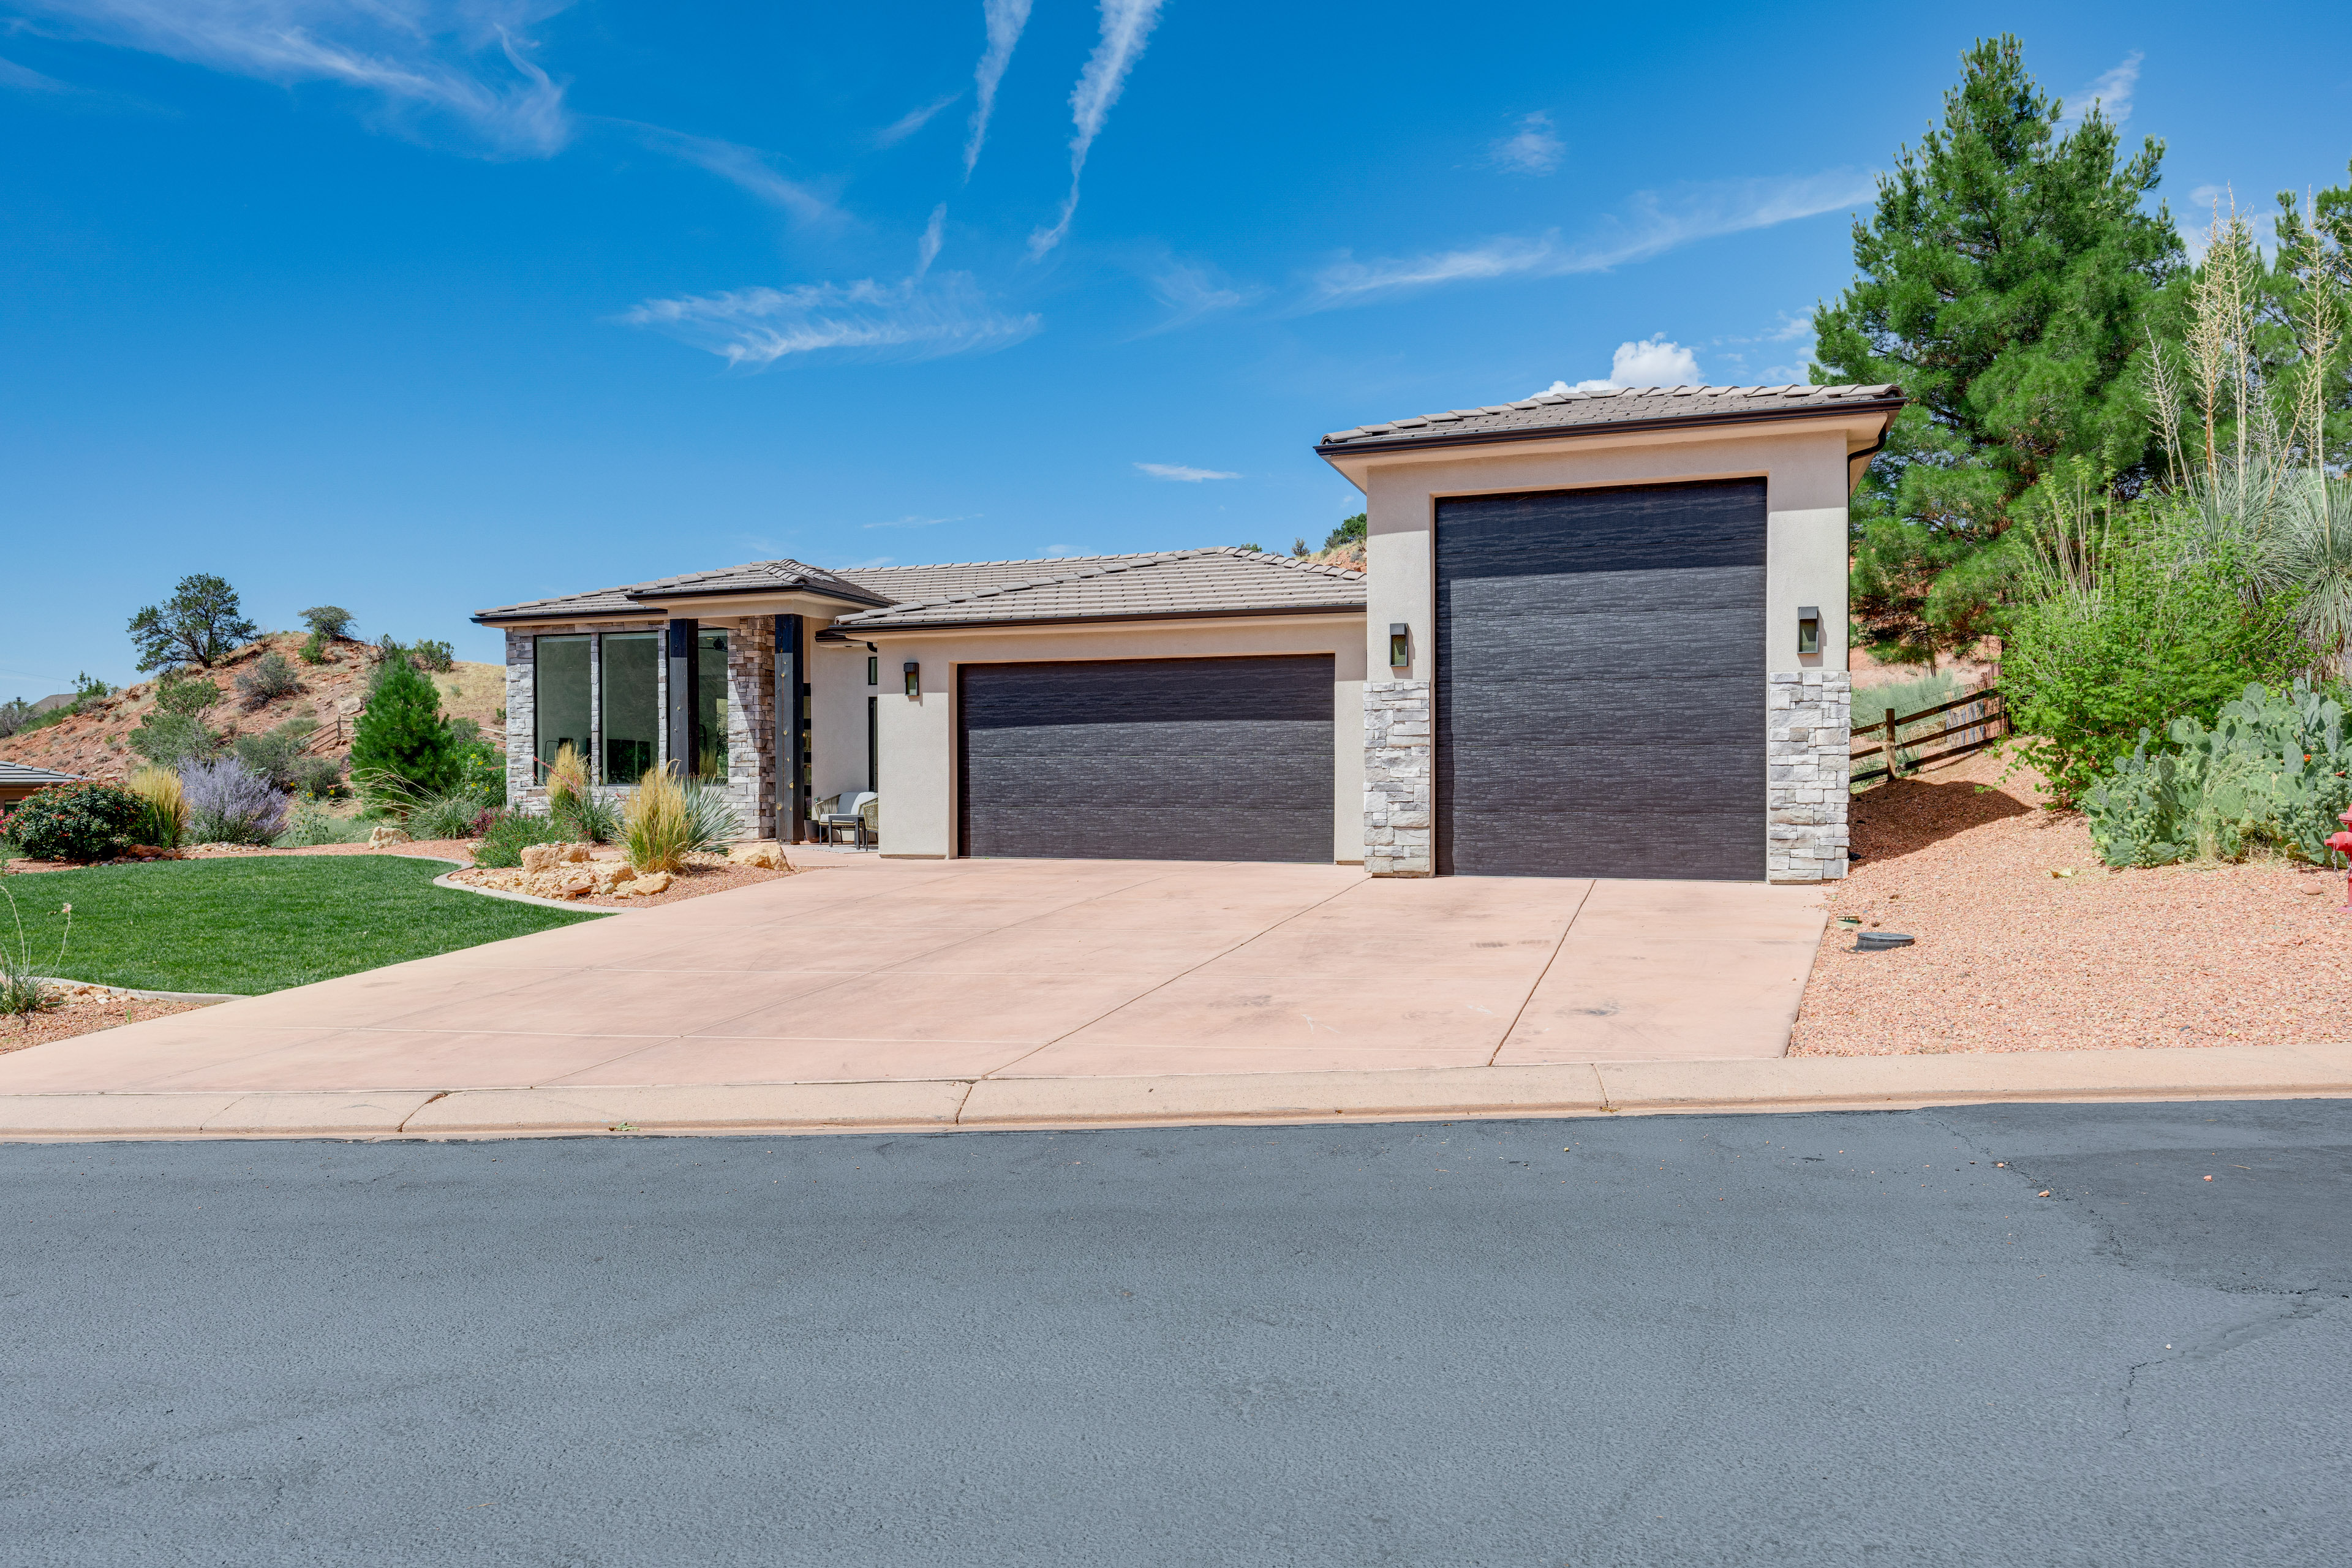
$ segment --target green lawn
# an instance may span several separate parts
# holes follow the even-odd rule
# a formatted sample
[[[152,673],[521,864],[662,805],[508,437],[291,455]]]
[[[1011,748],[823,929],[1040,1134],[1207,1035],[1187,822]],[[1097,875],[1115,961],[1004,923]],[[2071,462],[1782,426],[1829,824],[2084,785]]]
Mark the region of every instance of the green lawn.
[[[213,993],[260,994],[604,916],[552,910],[429,886],[450,868],[442,862],[392,856],[319,856],[174,861],[9,876],[0,880],[22,918],[34,973],[135,988]],[[70,940],[59,962],[60,905],[72,904]],[[16,946],[16,925],[0,899],[0,938]]]

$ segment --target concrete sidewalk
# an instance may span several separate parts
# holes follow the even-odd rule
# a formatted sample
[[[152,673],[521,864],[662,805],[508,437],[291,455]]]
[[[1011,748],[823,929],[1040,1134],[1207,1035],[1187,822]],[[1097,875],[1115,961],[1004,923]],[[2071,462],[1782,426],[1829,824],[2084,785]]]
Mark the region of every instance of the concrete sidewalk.
[[[954,1079],[343,1092],[308,1091],[66,1093],[0,1096],[0,1138],[15,1140],[209,1136],[473,1137],[612,1133],[799,1132],[1385,1121],[1907,1108],[2003,1101],[2185,1100],[2352,1096],[2352,1044],[2326,1045],[1836,1058],[1570,1064],[1528,1067],[1107,1078]]]

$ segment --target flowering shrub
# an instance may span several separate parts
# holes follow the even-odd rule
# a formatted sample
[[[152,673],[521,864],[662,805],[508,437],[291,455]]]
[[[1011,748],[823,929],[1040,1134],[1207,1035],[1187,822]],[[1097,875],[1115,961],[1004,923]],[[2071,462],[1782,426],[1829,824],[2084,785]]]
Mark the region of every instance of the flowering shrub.
[[[129,842],[142,813],[142,802],[129,791],[105,784],[78,783],[49,786],[27,797],[6,818],[6,834],[27,858],[47,860],[86,862],[112,858]]]
[[[182,776],[187,805],[189,838],[199,843],[265,843],[283,829],[289,808],[289,796],[233,755],[183,768]]]

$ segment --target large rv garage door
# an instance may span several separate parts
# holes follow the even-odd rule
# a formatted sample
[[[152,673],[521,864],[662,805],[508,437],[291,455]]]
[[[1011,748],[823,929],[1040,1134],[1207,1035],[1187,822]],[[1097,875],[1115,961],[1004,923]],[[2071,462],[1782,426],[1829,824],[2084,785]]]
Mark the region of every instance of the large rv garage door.
[[[971,856],[1331,861],[1334,843],[1334,659],[1325,655],[975,665],[960,667],[960,806],[961,852]]]
[[[1441,873],[1762,879],[1766,873],[1765,484],[1759,479],[1440,500],[1436,514],[1437,866]]]

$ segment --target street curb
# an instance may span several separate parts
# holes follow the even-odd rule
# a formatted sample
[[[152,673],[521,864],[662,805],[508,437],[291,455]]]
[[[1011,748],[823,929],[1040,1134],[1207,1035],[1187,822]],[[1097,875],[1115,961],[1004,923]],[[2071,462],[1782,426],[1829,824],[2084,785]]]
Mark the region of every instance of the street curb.
[[[467,1138],[625,1133],[929,1131],[1127,1127],[1893,1110],[1979,1103],[2199,1100],[2352,1097],[2352,1043],[1885,1058],[1591,1063],[1517,1067],[1085,1079],[1052,1078],[682,1085],[355,1089],[345,1091],[109,1092],[0,1095],[0,1140],[291,1136]]]

